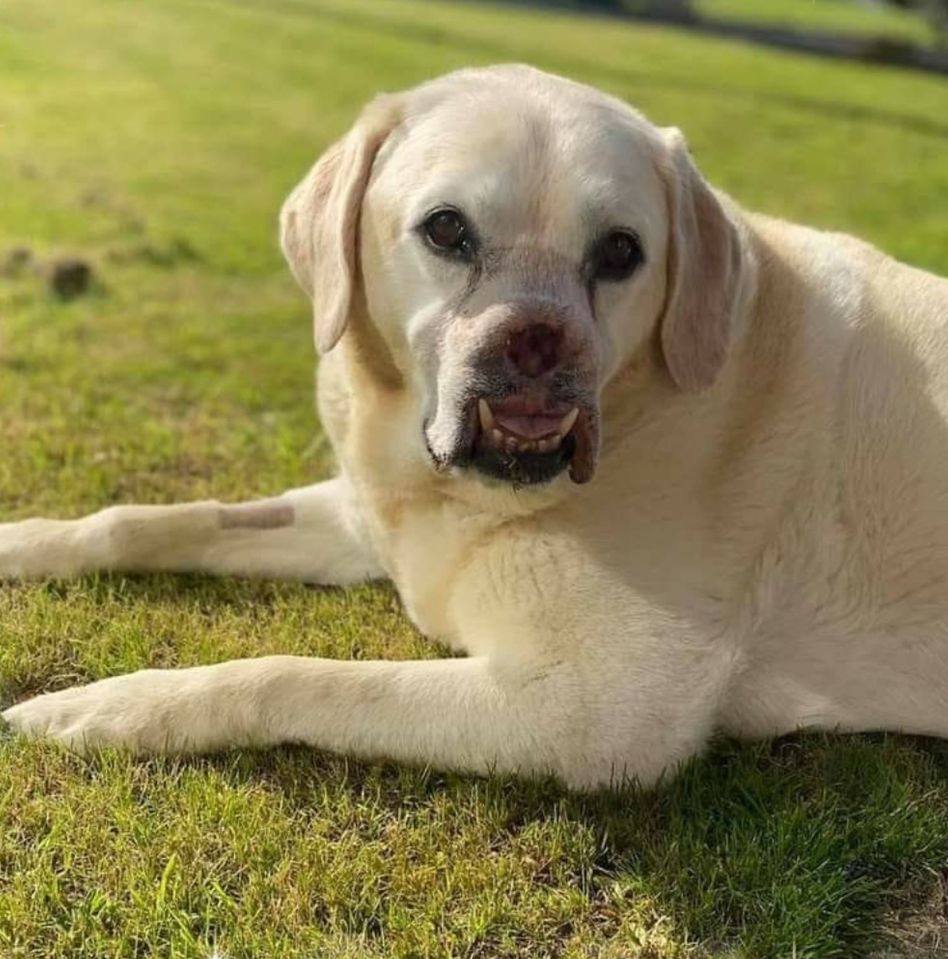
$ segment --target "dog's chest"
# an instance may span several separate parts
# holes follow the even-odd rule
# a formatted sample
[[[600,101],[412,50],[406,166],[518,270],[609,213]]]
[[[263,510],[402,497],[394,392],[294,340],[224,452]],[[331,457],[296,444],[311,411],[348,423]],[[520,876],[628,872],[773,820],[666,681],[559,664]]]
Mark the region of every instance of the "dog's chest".
[[[483,523],[466,519],[444,504],[430,503],[400,507],[394,520],[390,512],[376,502],[373,509],[376,547],[397,590],[407,614],[418,629],[428,637],[442,641],[458,649],[464,648],[451,614],[452,605],[474,544],[482,532]]]

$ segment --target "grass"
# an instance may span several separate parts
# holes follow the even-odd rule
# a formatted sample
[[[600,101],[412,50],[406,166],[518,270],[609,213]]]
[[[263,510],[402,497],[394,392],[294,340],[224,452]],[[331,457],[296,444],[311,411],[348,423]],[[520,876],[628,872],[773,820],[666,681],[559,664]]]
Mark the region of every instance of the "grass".
[[[698,12],[709,17],[724,20],[736,20],[795,28],[818,30],[859,36],[878,37],[924,45],[932,44],[935,39],[933,28],[921,13],[880,3],[871,5],[860,0],[696,0],[695,7]]]
[[[40,265],[65,252],[92,261],[99,279],[92,295],[63,305],[30,268],[0,280],[0,518],[79,513],[116,501],[249,497],[318,479],[331,465],[311,410],[312,364],[307,309],[278,257],[274,213],[292,183],[369,96],[465,63],[523,59],[598,84],[635,102],[659,122],[682,125],[705,172],[751,207],[826,226],[854,230],[921,267],[948,271],[945,85],[938,79],[788,55],[651,28],[501,8],[387,0],[173,0],[133,5],[114,0],[7,0],[0,10],[0,250],[27,245]],[[932,956],[948,862],[948,745],[881,737],[792,737],[773,744],[721,745],[655,794],[569,795],[553,784],[474,779],[366,764],[290,749],[196,760],[137,763],[114,751],[84,761],[45,744],[0,741],[0,956],[37,959],[244,957],[643,957],[647,959],[844,959],[879,954],[890,933],[900,941],[895,955]],[[436,655],[405,623],[391,590],[315,591],[292,585],[158,576],[0,587],[0,684],[11,697],[150,665],[183,665],[278,651],[359,657]]]

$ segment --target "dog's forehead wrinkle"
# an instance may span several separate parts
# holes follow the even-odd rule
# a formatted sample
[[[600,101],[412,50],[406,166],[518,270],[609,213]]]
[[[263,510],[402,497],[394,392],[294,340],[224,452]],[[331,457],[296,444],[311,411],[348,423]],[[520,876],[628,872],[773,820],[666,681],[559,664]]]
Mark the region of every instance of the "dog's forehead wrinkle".
[[[495,249],[485,270],[486,277],[500,282],[523,297],[536,299],[554,304],[574,303],[578,297],[576,287],[582,275],[582,264],[579,255],[570,255],[537,243],[525,242],[513,246]]]
[[[524,273],[551,274],[558,274],[572,265],[572,257],[548,246],[537,242],[525,241],[511,246],[496,248],[497,260]]]

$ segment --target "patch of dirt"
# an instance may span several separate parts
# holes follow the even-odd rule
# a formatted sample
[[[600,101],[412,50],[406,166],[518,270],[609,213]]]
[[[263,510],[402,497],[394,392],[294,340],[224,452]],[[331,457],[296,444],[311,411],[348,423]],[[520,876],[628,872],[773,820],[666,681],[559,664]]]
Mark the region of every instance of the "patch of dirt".
[[[877,951],[872,953],[870,959],[948,959],[948,870],[934,875],[931,887],[917,897],[911,897],[911,904],[894,910],[885,925],[885,944]]]
[[[50,267],[48,278],[49,289],[61,300],[70,300],[87,293],[91,285],[93,277],[93,270],[89,262],[77,257],[62,257],[53,261]]]

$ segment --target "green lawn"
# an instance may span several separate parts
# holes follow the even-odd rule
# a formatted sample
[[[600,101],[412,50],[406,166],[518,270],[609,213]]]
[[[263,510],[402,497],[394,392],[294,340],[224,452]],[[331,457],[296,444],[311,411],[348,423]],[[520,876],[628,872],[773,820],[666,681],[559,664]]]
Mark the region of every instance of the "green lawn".
[[[41,265],[60,252],[85,256],[95,265],[99,281],[91,296],[61,305],[30,269],[0,278],[0,519],[88,511],[114,501],[252,497],[326,476],[330,458],[311,411],[312,356],[307,308],[279,259],[274,216],[287,189],[369,96],[462,64],[522,59],[598,84],[635,102],[659,122],[682,125],[705,172],[748,205],[818,224],[857,231],[908,261],[948,272],[948,89],[941,79],[810,59],[636,25],[462,4],[358,0],[80,0],[5,0],[0,7],[0,253],[27,245]],[[887,935],[902,943],[892,955],[930,957],[944,925],[943,885],[948,869],[948,745],[891,737],[806,737],[740,747],[724,743],[658,793],[575,797],[553,785],[490,781],[363,764],[291,749],[191,761],[135,763],[118,752],[83,761],[49,745],[0,741],[0,956],[42,959],[226,957],[585,957],[823,959],[880,955]],[[349,657],[436,655],[404,622],[391,590],[315,591],[291,585],[167,577],[102,577],[65,585],[0,586],[0,684],[10,697],[150,665],[183,665],[276,651]]]
[[[861,0],[695,0],[695,9],[701,14],[714,19],[741,21],[862,36],[881,37],[927,45],[935,42],[934,32],[928,21],[916,12],[883,4],[871,5]]]

